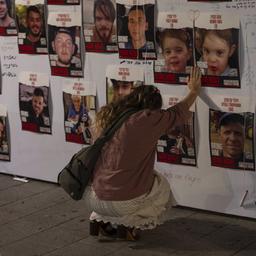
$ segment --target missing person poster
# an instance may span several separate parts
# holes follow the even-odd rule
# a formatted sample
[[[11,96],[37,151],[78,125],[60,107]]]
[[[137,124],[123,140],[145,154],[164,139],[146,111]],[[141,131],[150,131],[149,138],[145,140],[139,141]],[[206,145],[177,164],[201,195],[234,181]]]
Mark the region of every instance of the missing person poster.
[[[175,126],[171,133],[164,135],[158,140],[157,149],[157,161],[161,162],[176,164],[181,165],[197,166],[196,150],[195,146],[194,123],[195,109],[193,105],[193,113],[189,119],[181,126]],[[163,95],[164,108],[168,108],[177,104],[183,98],[180,96]]]
[[[196,38],[197,64],[201,69],[203,73],[202,82],[203,86],[213,87],[234,88],[240,88],[239,61],[239,15],[234,15],[228,12],[220,12],[216,13],[204,12],[199,14],[198,18],[195,21]]]
[[[157,59],[154,65],[154,80],[156,83],[179,84],[186,84],[187,80],[187,75],[190,71],[193,64],[193,49],[192,51],[193,43],[193,22],[189,19],[183,19],[187,15],[186,13],[170,12],[161,12],[158,14],[158,18],[156,34],[156,40],[158,45],[157,52]]]
[[[50,5],[78,5],[80,4],[80,0],[47,0],[47,4]]]
[[[1,4],[0,19],[0,36],[16,36],[17,34],[16,23],[14,18],[15,18],[15,11],[14,1],[8,0],[1,0],[0,6]]]
[[[5,105],[0,104],[0,161],[10,161],[10,149],[8,132],[7,126],[8,128],[7,121],[7,110]]]
[[[95,117],[96,109],[96,87],[90,82],[83,79],[72,79],[72,81],[66,81],[64,86],[63,93],[64,115],[64,124],[66,141],[81,144],[92,144],[92,139],[91,126],[93,121]]]
[[[211,159],[212,166],[223,167],[223,168],[247,170],[255,171],[255,164],[254,139],[255,130],[254,125],[254,113],[245,111],[243,98],[228,96],[219,96],[220,109],[209,109],[209,135]]]
[[[119,57],[126,59],[156,59],[155,39],[155,35],[154,31],[155,25],[154,23],[155,19],[155,0],[139,0],[135,1],[131,0],[116,0],[117,8],[117,23],[118,39]]]
[[[19,94],[20,114],[22,126],[22,130],[25,130],[33,132],[40,133],[51,134],[51,125],[49,113],[49,79],[47,74],[41,73],[23,72],[19,74]]]
[[[18,33],[18,43],[19,53],[26,54],[48,54],[47,45],[46,34],[45,30],[44,9],[44,0],[16,0],[15,3],[16,13],[16,17]]]
[[[85,48],[87,52],[114,53],[118,51],[117,43],[116,24],[116,4],[114,0],[85,0],[83,4],[83,23],[85,44]]]
[[[115,101],[131,93],[134,88],[143,84],[144,84],[144,71],[142,67],[135,66],[121,65],[108,65],[106,71],[106,83],[107,103],[110,103],[111,101]]]
[[[48,23],[49,57],[51,69],[51,74],[55,76],[72,77],[83,77],[83,71],[81,49],[81,14],[78,12],[50,12],[48,18]]]

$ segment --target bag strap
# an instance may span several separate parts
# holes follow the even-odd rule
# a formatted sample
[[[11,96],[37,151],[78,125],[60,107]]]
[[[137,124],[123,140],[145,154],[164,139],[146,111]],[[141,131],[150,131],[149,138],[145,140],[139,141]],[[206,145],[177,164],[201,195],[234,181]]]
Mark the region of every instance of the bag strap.
[[[99,139],[101,138],[102,139],[103,138],[107,140],[111,138],[117,129],[121,127],[121,126],[128,117],[137,112],[138,112],[138,109],[132,108],[131,108],[126,111],[120,114],[114,122],[108,127],[104,130],[102,134],[99,138]]]

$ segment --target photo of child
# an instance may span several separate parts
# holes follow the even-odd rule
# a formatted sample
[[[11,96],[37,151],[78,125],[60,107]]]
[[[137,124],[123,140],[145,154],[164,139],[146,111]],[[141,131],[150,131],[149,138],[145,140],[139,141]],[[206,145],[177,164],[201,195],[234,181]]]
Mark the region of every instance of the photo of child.
[[[187,73],[186,67],[188,66],[188,63],[191,59],[192,55],[192,51],[190,35],[189,34],[186,30],[182,29],[164,29],[159,35],[159,39],[160,45],[165,62],[164,66],[163,71],[177,73]]]
[[[207,69],[206,74],[216,76],[238,76],[238,71],[237,64],[231,61],[237,49],[237,45],[234,39],[233,40],[234,34],[232,29],[226,29],[224,30],[207,30],[203,33],[202,42],[202,60],[207,63]]]
[[[227,13],[211,13],[206,12],[200,13],[199,17],[195,21],[195,38],[196,36],[195,52],[197,65],[201,68],[203,74],[202,81],[203,86],[213,87],[236,88],[240,88],[239,59],[239,17],[234,17]]]
[[[155,82],[159,83],[174,84],[185,84],[187,80],[187,74],[189,73],[193,63],[193,32],[192,23],[189,19],[184,22],[183,16],[184,18],[185,13],[179,12],[172,13],[168,12],[160,12],[158,16],[158,20],[156,32],[156,40],[158,45],[157,52],[157,59],[154,64],[154,78]]]

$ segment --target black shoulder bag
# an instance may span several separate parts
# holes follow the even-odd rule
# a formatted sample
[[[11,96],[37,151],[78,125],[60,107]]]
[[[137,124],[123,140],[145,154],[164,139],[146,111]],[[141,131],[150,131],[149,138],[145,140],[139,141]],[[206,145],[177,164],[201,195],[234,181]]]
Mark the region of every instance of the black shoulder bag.
[[[90,180],[94,169],[102,148],[107,141],[113,136],[115,132],[129,116],[138,111],[133,108],[124,112],[118,117],[116,121],[112,123],[95,142],[91,145],[83,148],[75,154],[65,168],[59,173],[58,178],[58,182],[61,187],[75,200],[79,200],[82,198],[84,191]]]

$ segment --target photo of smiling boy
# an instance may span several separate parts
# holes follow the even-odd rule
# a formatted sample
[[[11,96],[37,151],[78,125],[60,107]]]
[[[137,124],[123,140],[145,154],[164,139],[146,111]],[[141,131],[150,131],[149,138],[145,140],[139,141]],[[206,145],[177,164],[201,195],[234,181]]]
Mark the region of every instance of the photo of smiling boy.
[[[197,53],[196,58],[197,64],[203,72],[202,85],[212,87],[240,88],[239,59],[239,18],[231,16],[229,13],[200,13],[200,15],[196,21],[195,28],[200,37],[200,50],[197,46]]]
[[[28,5],[22,0],[16,0],[16,11],[18,23],[18,44],[20,53],[29,54],[48,54],[47,45],[44,21],[44,2],[40,0],[36,1],[38,5]]]
[[[209,109],[210,138],[211,158],[211,162],[213,166],[233,169],[254,170],[254,150],[253,143],[254,139],[253,132],[254,114],[249,112],[238,113],[230,112],[225,112]]]

